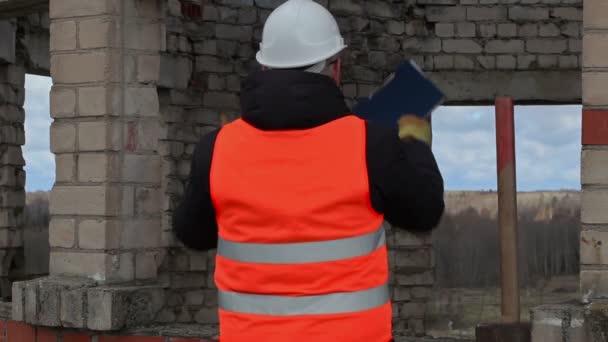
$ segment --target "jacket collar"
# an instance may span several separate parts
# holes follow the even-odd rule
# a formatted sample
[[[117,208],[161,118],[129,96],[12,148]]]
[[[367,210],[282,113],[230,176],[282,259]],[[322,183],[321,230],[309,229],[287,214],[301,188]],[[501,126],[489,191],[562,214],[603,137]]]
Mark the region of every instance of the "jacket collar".
[[[267,70],[253,72],[243,83],[241,94],[242,120],[261,130],[288,130],[313,128],[345,116],[349,115],[350,111],[344,100],[343,94],[330,77],[323,75],[301,71],[289,70]]]

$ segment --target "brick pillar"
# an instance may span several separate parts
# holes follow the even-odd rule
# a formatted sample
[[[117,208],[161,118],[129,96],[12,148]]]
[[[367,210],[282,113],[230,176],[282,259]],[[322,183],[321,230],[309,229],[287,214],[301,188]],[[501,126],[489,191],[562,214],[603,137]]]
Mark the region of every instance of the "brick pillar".
[[[163,47],[162,0],[50,0],[51,34],[51,73],[54,83],[51,93],[51,110],[54,121],[51,128],[51,148],[56,157],[57,176],[50,200],[51,221],[50,226],[50,278],[14,284],[13,318],[40,325],[77,327],[98,330],[115,330],[138,324],[151,323],[163,302],[163,292],[156,279],[164,250],[161,245],[160,157],[158,151],[159,105],[156,83],[160,72],[160,51]],[[147,286],[125,286],[136,281],[146,281]]]
[[[608,22],[606,18],[608,14],[608,2],[601,0],[585,0],[584,5],[583,73],[583,88],[582,159],[581,164],[582,174],[582,206],[581,219],[582,223],[581,242],[581,289],[583,297],[590,299],[608,298],[608,135]]]
[[[0,298],[10,298],[11,284],[8,276],[15,271],[13,267],[17,257],[23,254],[23,211],[25,203],[25,173],[23,169],[25,163],[22,154],[21,146],[25,143],[24,130],[24,112],[23,108],[25,92],[24,86],[25,74],[24,68],[11,64],[0,64]],[[6,37],[0,35],[0,40]]]

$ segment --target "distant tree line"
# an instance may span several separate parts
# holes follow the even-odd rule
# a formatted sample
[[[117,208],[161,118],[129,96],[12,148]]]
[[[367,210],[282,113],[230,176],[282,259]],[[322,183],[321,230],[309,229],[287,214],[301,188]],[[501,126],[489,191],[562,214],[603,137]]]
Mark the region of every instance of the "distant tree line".
[[[469,287],[482,288],[500,285],[500,249],[498,225],[497,219],[481,216],[474,208],[455,215],[446,215],[433,234],[433,244],[436,255],[436,271],[438,287]],[[556,276],[578,274],[579,270],[579,238],[580,210],[574,214],[569,210],[556,208],[551,220],[535,221],[535,211],[519,212],[519,265],[521,286],[534,286],[536,282]]]

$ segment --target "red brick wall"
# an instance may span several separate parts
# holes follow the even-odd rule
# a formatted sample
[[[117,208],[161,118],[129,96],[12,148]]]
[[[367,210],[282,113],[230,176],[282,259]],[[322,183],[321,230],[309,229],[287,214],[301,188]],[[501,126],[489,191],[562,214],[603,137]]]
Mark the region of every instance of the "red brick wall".
[[[54,329],[43,327],[37,327],[14,321],[4,321],[0,320],[0,342],[218,342],[213,340],[205,340],[194,338],[171,337],[165,336],[127,336],[102,334],[62,329]]]

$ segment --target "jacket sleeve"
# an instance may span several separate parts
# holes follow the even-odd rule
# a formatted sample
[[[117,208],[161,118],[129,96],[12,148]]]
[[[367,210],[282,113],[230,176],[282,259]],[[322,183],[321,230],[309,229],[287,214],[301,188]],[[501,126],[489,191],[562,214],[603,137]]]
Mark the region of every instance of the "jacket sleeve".
[[[186,247],[198,250],[208,250],[217,248],[218,238],[218,232],[215,209],[212,202],[210,191],[210,172],[214,146],[219,130],[215,130],[202,138],[197,145],[194,152],[191,164],[191,171],[184,195],[174,213],[172,222],[175,235]]]
[[[442,177],[431,149],[427,144],[416,140],[405,141],[399,140],[397,128],[392,129],[367,122],[367,159],[372,205],[376,211],[385,215],[385,219],[394,226],[413,231],[430,231],[438,225],[444,210],[444,185]]]

